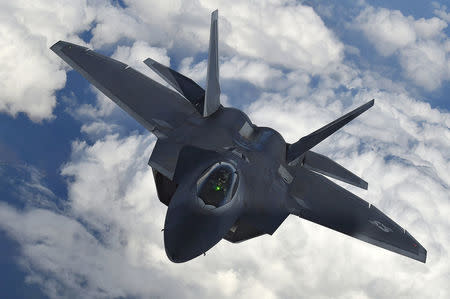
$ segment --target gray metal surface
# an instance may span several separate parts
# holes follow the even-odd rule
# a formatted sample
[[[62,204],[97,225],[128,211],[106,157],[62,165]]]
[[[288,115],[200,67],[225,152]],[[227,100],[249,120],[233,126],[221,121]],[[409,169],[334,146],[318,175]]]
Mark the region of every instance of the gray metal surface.
[[[204,101],[205,93],[204,89],[200,87],[197,83],[172,69],[161,64],[157,62],[150,58],[148,58],[143,62],[147,65],[169,84],[185,97],[186,99],[190,101],[200,114],[204,113],[203,112],[203,105]]]
[[[182,125],[185,119],[196,114],[199,116],[194,107],[180,95],[149,78],[123,63],[97,53],[87,48],[63,41],[59,41],[50,48],[53,51],[91,83],[106,95],[139,122],[146,128],[157,136],[163,136],[173,129]]]
[[[316,153],[312,151],[305,152],[302,163],[304,167],[308,169],[319,173],[347,183],[363,189],[368,189],[368,183],[362,179],[340,165],[329,158],[323,155]]]
[[[220,104],[220,86],[219,82],[218,43],[218,10],[215,10],[211,16],[211,21],[210,36],[208,56],[206,87],[205,99],[203,116],[206,117],[212,114],[219,108]]]
[[[290,145],[274,129],[255,126],[244,112],[234,108],[224,108],[219,101],[220,91],[218,73],[217,10],[212,15],[206,96],[202,97],[204,91],[192,80],[148,58],[145,63],[184,96],[157,83],[122,63],[79,46],[61,41],[55,44],[51,49],[156,136],[158,140],[148,163],[152,167],[158,195],[161,202],[168,206],[164,227],[164,242],[167,255],[172,262],[184,262],[201,255],[223,239],[233,242],[240,242],[265,234],[273,234],[290,213],[355,238],[423,262],[426,260],[426,250],[405,230],[376,208],[322,176],[327,175],[367,190],[366,182],[340,165],[326,157],[309,150],[373,105],[373,100]]]
[[[291,212],[303,218],[318,224],[322,225],[350,236],[420,261],[425,263],[426,255],[426,250],[405,230],[374,206],[320,175],[308,170],[303,167],[297,167],[295,174],[295,179],[291,186],[290,192],[294,198],[291,202],[293,209]],[[302,199],[306,205],[300,205],[296,203],[295,197]]]
[[[359,107],[334,121],[302,138],[294,144],[289,145],[287,155],[287,161],[290,162],[294,160],[309,150],[341,128],[374,105],[374,100],[372,100],[367,103]]]

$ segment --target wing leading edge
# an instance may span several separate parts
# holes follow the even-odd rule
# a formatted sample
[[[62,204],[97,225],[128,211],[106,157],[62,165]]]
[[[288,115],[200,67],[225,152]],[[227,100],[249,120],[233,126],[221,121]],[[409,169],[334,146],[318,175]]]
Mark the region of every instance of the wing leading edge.
[[[322,176],[306,169],[302,167],[298,167],[296,171],[295,178],[290,187],[290,194],[293,199],[290,207],[290,212],[303,218],[337,231],[366,242],[386,249],[425,263],[427,252],[424,247],[405,230],[397,224],[382,212],[372,205]]]
[[[95,52],[87,48],[63,41],[59,41],[50,48],[53,51],[91,83],[150,131],[158,137],[164,137],[166,133],[173,129],[182,125],[187,118],[193,115],[201,116],[194,107],[179,94],[158,83],[123,63]]]

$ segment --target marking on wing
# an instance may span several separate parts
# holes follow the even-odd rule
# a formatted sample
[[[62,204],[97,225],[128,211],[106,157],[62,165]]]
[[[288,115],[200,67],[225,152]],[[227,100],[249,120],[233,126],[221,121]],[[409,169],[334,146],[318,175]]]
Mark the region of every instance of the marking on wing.
[[[380,221],[376,220],[369,220],[369,224],[370,223],[375,226],[379,228],[381,230],[387,233],[389,232],[393,232],[393,230],[382,223]]]

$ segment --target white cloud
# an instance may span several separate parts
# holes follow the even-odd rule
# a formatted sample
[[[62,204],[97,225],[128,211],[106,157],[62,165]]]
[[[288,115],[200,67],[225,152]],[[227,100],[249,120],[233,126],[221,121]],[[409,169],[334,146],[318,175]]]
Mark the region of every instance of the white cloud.
[[[414,23],[414,19],[405,17],[400,11],[393,11],[382,8],[377,10],[372,7],[363,10],[356,20],[369,40],[381,54],[385,56],[392,55],[395,51],[412,43],[416,40],[416,33],[414,29],[414,24],[409,23]]]
[[[303,94],[308,88],[308,84],[310,81],[310,76],[306,71],[299,70],[283,72],[282,69],[272,66],[268,63],[262,60],[257,60],[244,56],[236,55],[221,60],[219,65],[220,73],[220,79],[222,84],[228,80],[246,82],[251,84],[261,90],[289,90],[297,95]],[[180,66],[180,72],[197,82],[204,85],[206,76],[207,60],[202,60],[195,64],[193,62],[193,57],[189,57],[182,60]],[[222,88],[224,92],[228,92],[226,88]],[[296,90],[300,88],[301,90]]]
[[[96,48],[115,42],[124,37],[139,39],[146,35],[146,40],[160,41],[155,36],[166,36],[165,31],[158,28],[152,28],[148,25],[142,27],[138,16],[131,14],[129,10],[114,6],[107,1],[88,1],[84,0],[70,1],[63,0],[58,2],[40,1],[34,1],[32,6],[27,1],[1,2],[0,7],[0,32],[2,36],[0,43],[0,60],[2,64],[0,71],[0,88],[2,92],[0,99],[0,110],[14,116],[21,112],[26,113],[31,120],[36,121],[48,120],[53,118],[53,110],[56,105],[55,92],[64,87],[66,80],[65,71],[70,69],[62,60],[49,50],[50,46],[59,40],[67,40],[82,45],[86,44],[77,35],[92,28],[93,37],[90,43]],[[144,42],[138,42],[131,51],[148,50],[150,54],[155,54]]]
[[[433,1],[431,5],[435,8],[433,13],[448,23],[450,23],[450,13],[447,12],[447,6],[445,5],[441,5],[438,3]]]
[[[436,17],[415,19],[411,16],[406,17],[399,10],[390,10],[383,8],[375,8],[368,6],[359,15],[355,20],[355,24],[365,35],[378,52],[383,56],[398,55],[405,77],[409,78],[416,84],[430,91],[438,88],[443,84],[441,82],[450,80],[450,40],[443,30],[448,26],[446,22]]]
[[[93,19],[93,13],[84,1],[60,1],[55,3],[46,1],[34,1],[31,7],[27,1],[2,1],[0,5],[0,56],[1,65],[0,72],[0,88],[3,92],[0,96],[0,111],[16,116],[20,112],[25,112],[32,121],[41,121],[45,119],[51,119],[53,110],[56,104],[55,91],[63,87],[66,79],[65,73],[60,60],[49,50],[49,46],[60,39],[66,39],[81,43],[83,42],[75,35],[86,30]]]
[[[2,22],[2,36],[0,56],[2,67],[0,74],[2,94],[0,98],[0,110],[14,116],[20,112],[25,112],[34,122],[53,118],[53,110],[56,105],[55,92],[65,86],[65,75],[63,70],[70,69],[48,49],[55,42],[61,39],[84,45],[78,34],[91,29],[92,37],[90,45],[95,48],[102,48],[126,39],[133,42],[134,55],[157,46],[162,52],[166,48],[185,50],[177,53],[181,57],[189,57],[200,51],[206,54],[209,34],[209,15],[212,5],[220,8],[221,54],[233,56],[237,53],[251,57],[247,70],[241,75],[258,79],[257,84],[261,85],[267,75],[256,77],[245,72],[273,70],[266,63],[279,65],[291,69],[302,68],[305,72],[316,74],[326,72],[329,66],[340,62],[343,56],[343,46],[326,26],[312,8],[289,1],[280,2],[272,1],[263,1],[250,4],[238,2],[231,4],[227,1],[208,2],[188,1],[172,1],[147,3],[148,1],[126,1],[127,7],[123,8],[113,5],[108,1],[95,1],[77,0],[52,3],[45,1],[35,1],[33,5],[26,5],[25,1],[6,2],[1,4]],[[275,19],[284,20],[281,22],[271,22]],[[116,55],[128,54],[120,52]]]
[[[181,62],[179,72],[197,82],[205,81],[207,72],[207,61],[206,59],[199,62],[194,65],[193,64],[194,58],[192,57],[185,57]]]
[[[212,1],[205,1],[204,5],[212,9],[216,7],[220,9],[221,26],[225,27],[222,31],[221,39],[236,52],[274,64],[281,65],[290,69],[302,69],[314,74],[325,72],[329,65],[340,62],[343,57],[343,45],[325,25],[311,7],[302,5],[293,1],[260,1],[251,3],[239,1]]]
[[[204,51],[207,44],[207,33],[209,29],[209,21],[206,17],[209,15],[210,11],[206,9],[197,1],[182,1],[178,0],[160,1],[130,0],[132,1],[125,1],[126,5],[125,9],[109,6],[97,13],[97,23],[93,30],[93,36],[92,43],[96,48],[115,43],[121,39],[142,40],[146,41],[153,45],[169,48],[176,44],[182,44],[187,47],[182,50],[192,54],[193,48],[196,51],[201,47]],[[205,35],[203,40],[199,39],[198,31],[202,31]]]
[[[430,90],[440,87],[444,80],[450,80],[450,49],[446,49],[441,45],[434,41],[419,42],[413,46],[404,49],[400,57],[400,61],[407,76],[420,85]]]
[[[450,116],[406,95],[372,89],[358,92],[352,105],[356,105],[374,95],[378,100],[375,107],[321,145],[318,150],[359,174],[369,182],[369,192],[348,188],[379,207],[416,237],[428,250],[428,264],[422,264],[353,239],[292,216],[288,218],[273,236],[265,236],[239,244],[233,244],[223,241],[203,256],[181,265],[170,263],[164,253],[161,230],[164,220],[165,208],[157,199],[151,170],[146,164],[155,139],[148,134],[123,137],[108,135],[91,145],[81,141],[74,141],[71,160],[63,168],[63,174],[68,177],[70,209],[67,214],[60,215],[50,211],[33,209],[28,212],[20,212],[8,206],[0,206],[0,225],[19,241],[22,247],[22,263],[33,270],[28,280],[39,283],[54,298],[58,293],[101,297],[128,296],[146,297],[151,296],[196,298],[200,297],[237,298],[261,297],[276,298],[297,297],[299,288],[304,296],[328,298],[413,296],[446,298],[446,285],[450,223],[447,216],[450,211],[448,192],[450,182],[448,129]],[[265,94],[248,108],[249,116],[257,125],[272,125],[288,139],[294,140],[336,118],[350,109],[337,101],[325,105],[326,101],[286,99],[282,96]],[[311,92],[312,99],[324,96],[323,89]],[[386,277],[386,270],[396,275]],[[29,230],[38,225],[40,230]],[[40,272],[47,273],[44,279]]]
[[[104,122],[105,121],[94,121],[94,122],[83,124],[81,128],[81,132],[83,132],[96,139],[98,139],[106,135],[108,135],[112,133],[118,129],[116,125]]]
[[[84,123],[82,130],[95,142],[73,141],[71,159],[61,168],[68,185],[67,206],[60,211],[52,206],[27,204],[27,209],[22,211],[4,204],[0,205],[0,226],[21,244],[21,264],[28,273],[28,281],[37,282],[50,297],[94,297],[233,298],[296,298],[300,296],[319,298],[382,298],[403,297],[448,298],[449,231],[450,141],[450,115],[416,99],[410,92],[408,85],[395,83],[378,73],[359,70],[342,60],[343,47],[312,9],[290,1],[262,1],[251,4],[221,2],[171,1],[152,5],[144,1],[127,1],[127,9],[110,7],[94,17],[98,20],[91,45],[102,47],[128,36],[134,41],[130,45],[117,47],[113,56],[150,75],[150,70],[141,61],[149,56],[169,66],[170,60],[166,47],[174,46],[173,37],[164,38],[164,34],[173,33],[187,49],[179,69],[194,80],[203,81],[206,75],[205,59],[194,63],[194,57],[205,55],[209,20],[203,20],[213,6],[220,9],[220,27],[224,53],[221,62],[222,79],[253,83],[261,93],[245,110],[256,125],[273,127],[291,142],[333,120],[358,105],[376,97],[376,106],[318,146],[317,151],[324,153],[369,181],[369,191],[345,187],[374,204],[404,227],[428,249],[428,264],[422,264],[342,235],[293,216],[289,217],[273,236],[263,236],[237,245],[222,241],[204,256],[181,265],[171,263],[164,254],[162,230],[166,208],[157,199],[151,169],[146,165],[156,139],[149,134],[121,136],[122,124],[110,118],[115,105],[101,96],[95,106],[87,105],[78,108],[78,116]],[[418,47],[433,59],[438,58],[432,43],[441,41],[442,22],[431,19],[417,20],[390,12],[379,16],[383,25],[409,33],[399,41],[383,36],[390,51],[404,55]],[[24,198],[39,190],[53,202],[57,199],[43,185],[39,175],[22,184],[27,191],[17,195]],[[412,67],[418,53],[411,53],[402,64]],[[144,31],[164,19],[168,22],[154,28],[156,32]],[[315,86],[311,86],[312,74],[318,74]],[[430,72],[431,76],[442,79],[443,74]],[[429,85],[422,76],[414,81]],[[283,42],[277,44],[277,33]]]
[[[72,176],[77,184],[69,188],[69,197],[73,200],[72,209],[77,214],[91,213],[91,210],[96,210],[103,206],[103,213],[100,222],[105,223],[109,223],[109,217],[114,217],[114,213],[119,213],[123,206],[115,206],[114,203],[122,204],[121,198],[125,194],[127,189],[135,186],[126,186],[130,179],[135,176],[136,166],[140,165],[139,169],[146,170],[139,175],[151,178],[151,172],[146,165],[151,152],[150,142],[154,140],[154,137],[146,136],[136,136],[121,140],[119,140],[117,135],[107,135],[105,139],[98,141],[91,147],[84,142],[73,142],[73,161],[63,167],[62,174],[66,176]],[[138,155],[142,158],[134,164],[129,164],[131,157]],[[122,179],[118,181],[117,173],[122,173]],[[103,186],[102,190],[97,190],[95,185],[99,185]],[[94,180],[97,180],[97,184],[91,185]],[[121,158],[117,158],[116,154],[120,155]],[[117,208],[117,211],[110,210]],[[80,193],[80,189],[85,191]],[[127,206],[126,201],[123,205]]]
[[[170,59],[167,54],[167,50],[163,48],[151,47],[145,42],[140,41],[136,41],[131,47],[123,46],[119,46],[116,50],[111,57],[127,64],[148,77],[164,85],[168,86],[166,82],[154,72],[146,65],[142,62],[147,58],[151,58],[156,61],[166,66],[170,66]]]
[[[246,80],[252,83],[261,88],[265,88],[275,80],[281,80],[283,73],[279,70],[271,67],[266,63],[262,61],[249,61],[235,56],[229,60],[220,65],[220,77],[224,79]]]

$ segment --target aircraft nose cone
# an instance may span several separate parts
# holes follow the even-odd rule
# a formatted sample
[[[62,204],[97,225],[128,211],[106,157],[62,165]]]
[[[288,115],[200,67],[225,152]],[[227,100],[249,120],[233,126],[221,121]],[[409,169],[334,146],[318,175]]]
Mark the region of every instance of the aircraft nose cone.
[[[202,249],[200,245],[195,239],[197,239],[197,233],[183,226],[185,225],[189,225],[188,222],[180,222],[175,226],[169,226],[165,228],[164,233],[164,238],[165,250],[168,257],[172,262],[179,263],[185,262],[190,260],[200,255],[207,250]],[[211,247],[214,245],[213,243]]]
[[[204,253],[219,242],[236,220],[235,213],[225,212],[219,212],[212,210],[207,210],[198,203],[196,196],[186,196],[186,194],[177,194],[176,192],[170,203],[167,211],[164,230],[164,241],[166,253],[171,262],[180,263],[188,261]]]
[[[220,228],[214,220],[214,216],[202,214],[201,207],[194,205],[187,200],[186,203],[173,207],[169,207],[167,212],[164,233],[164,241],[166,253],[170,260],[177,263],[185,262],[198,256],[205,252],[221,240],[222,235],[219,235]],[[190,201],[195,201],[195,198]]]

